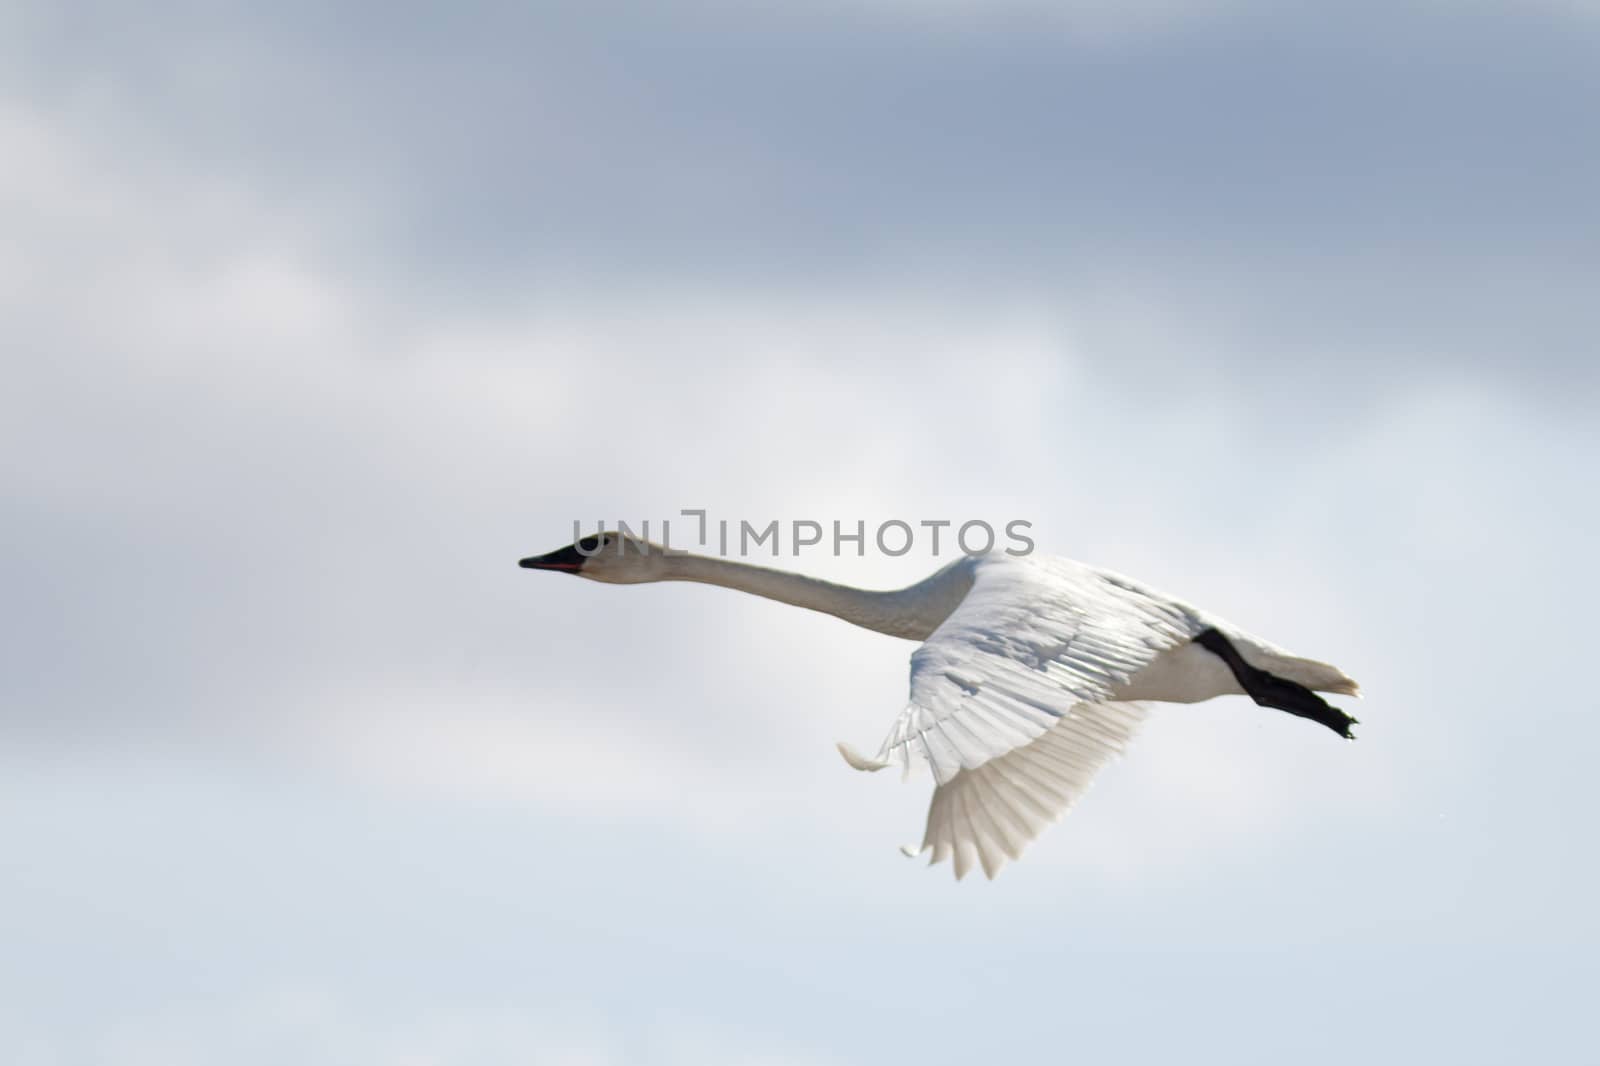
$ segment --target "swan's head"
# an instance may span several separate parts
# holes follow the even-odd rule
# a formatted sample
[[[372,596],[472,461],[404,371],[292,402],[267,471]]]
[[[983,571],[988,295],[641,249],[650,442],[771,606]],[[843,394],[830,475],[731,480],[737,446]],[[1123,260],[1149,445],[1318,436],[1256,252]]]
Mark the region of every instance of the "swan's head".
[[[666,549],[659,545],[615,532],[608,531],[584,537],[573,544],[547,553],[522,559],[519,564],[523,568],[566,572],[594,580],[612,583],[635,583],[662,580],[665,575]]]

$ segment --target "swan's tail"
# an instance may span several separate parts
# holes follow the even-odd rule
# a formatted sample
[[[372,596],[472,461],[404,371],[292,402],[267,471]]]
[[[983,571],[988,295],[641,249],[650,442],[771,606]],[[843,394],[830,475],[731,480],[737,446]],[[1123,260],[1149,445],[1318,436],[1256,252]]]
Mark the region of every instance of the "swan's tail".
[[[1278,678],[1315,691],[1355,697],[1361,697],[1360,685],[1337,667],[1325,662],[1298,656],[1251,635],[1235,631],[1227,635],[1225,639],[1249,666],[1269,673]],[[1213,625],[1194,638],[1196,642],[1227,659],[1226,655],[1213,645],[1224,634]]]
[[[1290,656],[1285,654],[1258,654],[1248,656],[1256,666],[1277,677],[1316,691],[1360,698],[1361,692],[1359,684],[1333,665],[1315,660]]]

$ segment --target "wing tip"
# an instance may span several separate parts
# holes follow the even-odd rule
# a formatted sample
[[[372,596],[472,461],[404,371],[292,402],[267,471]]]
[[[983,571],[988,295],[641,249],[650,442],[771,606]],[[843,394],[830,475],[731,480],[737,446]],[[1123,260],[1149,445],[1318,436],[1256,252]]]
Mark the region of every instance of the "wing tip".
[[[841,741],[836,743],[837,749],[848,765],[853,769],[864,772],[876,772],[890,765],[887,760],[874,759],[863,756],[846,742]]]

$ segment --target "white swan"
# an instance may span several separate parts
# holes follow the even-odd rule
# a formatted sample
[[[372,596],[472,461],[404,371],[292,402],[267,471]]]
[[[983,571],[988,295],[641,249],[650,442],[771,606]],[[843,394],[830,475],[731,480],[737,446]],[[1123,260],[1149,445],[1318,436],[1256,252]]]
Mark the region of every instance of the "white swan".
[[[922,844],[907,855],[931,849],[932,864],[951,857],[957,879],[978,862],[990,878],[1071,807],[1098,769],[1127,746],[1145,714],[1144,701],[1191,703],[1230,693],[1249,694],[1257,703],[1311,719],[1348,738],[1356,720],[1316,696],[1313,690],[1356,696],[1359,686],[1334,666],[1290,654],[1208,614],[1118,575],[1063,558],[994,554],[958,559],[917,584],[900,590],[869,591],[734,561],[680,553],[624,535],[602,532],[553,552],[520,560],[524,568],[564,571],[611,584],[682,580],[723,586],[829,614],[878,632],[923,642],[911,655],[910,699],[875,755],[867,758],[841,742],[838,749],[852,768],[870,771],[927,762],[937,783]]]

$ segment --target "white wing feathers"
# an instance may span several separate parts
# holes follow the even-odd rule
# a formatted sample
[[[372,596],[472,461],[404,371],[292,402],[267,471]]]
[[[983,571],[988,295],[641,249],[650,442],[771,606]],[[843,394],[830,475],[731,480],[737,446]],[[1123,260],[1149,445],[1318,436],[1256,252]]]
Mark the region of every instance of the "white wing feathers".
[[[1126,746],[1143,720],[1145,708],[1141,703],[1080,704],[1036,740],[973,769],[964,769],[934,791],[922,844],[909,855],[932,848],[932,864],[952,857],[956,878],[963,878],[976,861],[992,879],[1008,860],[1014,860],[1048,826],[1061,819],[1088,787],[1094,774]]]
[[[912,656],[910,699],[873,760],[840,746],[847,760],[858,769],[873,770],[898,762],[908,772],[915,761],[927,761],[937,782],[922,850],[933,849],[933,863],[953,856],[957,878],[965,875],[976,857],[990,877],[1084,793],[1094,773],[1127,745],[1143,716],[1140,705],[1111,702],[1114,689],[1165,650],[1189,640],[1201,627],[1185,606],[1155,596],[1118,577],[1066,560],[1001,557],[978,559],[972,588],[956,609]]]

